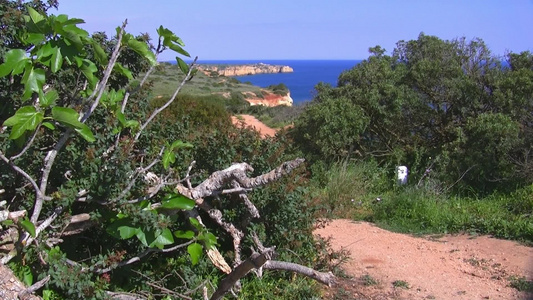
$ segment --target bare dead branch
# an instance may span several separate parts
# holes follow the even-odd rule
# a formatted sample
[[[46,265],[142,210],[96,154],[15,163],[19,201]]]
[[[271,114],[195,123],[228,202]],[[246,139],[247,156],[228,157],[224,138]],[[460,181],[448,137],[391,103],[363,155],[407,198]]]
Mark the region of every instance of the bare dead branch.
[[[265,174],[252,178],[247,177],[246,172],[252,172],[253,168],[248,163],[243,163],[235,164],[223,170],[215,172],[203,182],[194,188],[190,189],[182,185],[178,185],[177,188],[178,192],[192,199],[198,199],[216,195],[225,185],[230,183],[234,180],[238,182],[242,188],[255,188],[269,183],[276,180],[289,173],[304,162],[304,159],[299,158],[294,160],[283,163],[277,168]]]
[[[251,256],[234,269],[228,276],[222,280],[217,289],[213,294],[210,299],[213,300],[217,300],[222,299],[225,294],[234,286],[236,282],[245,276],[253,269],[257,269],[264,265],[270,258],[274,251],[274,247],[267,249],[261,253],[254,252]]]
[[[190,241],[182,244],[177,245],[173,247],[164,249],[150,248],[147,249],[136,256],[112,266],[105,268],[96,269],[92,272],[99,274],[107,273],[117,268],[138,262],[144,257],[152,253],[168,253],[187,246],[197,241],[194,239]],[[82,271],[86,271],[88,269],[83,268]]]
[[[330,287],[335,284],[335,276],[333,273],[329,272],[326,273],[317,271],[313,269],[299,264],[280,261],[270,260],[263,264],[263,268],[273,270],[281,270],[293,272],[301,274],[306,276],[317,281]]]
[[[47,275],[46,277],[39,281],[34,284],[23,291],[19,293],[18,297],[20,298],[18,299],[25,299],[31,294],[43,287],[50,279],[51,278],[50,275]]]
[[[202,199],[198,199],[196,202],[199,207],[203,210],[208,213],[211,218],[229,234],[230,234],[233,240],[234,252],[235,255],[234,260],[234,265],[239,265],[242,261],[240,256],[241,250],[240,246],[242,238],[244,237],[244,233],[238,229],[231,223],[226,222],[222,221],[223,215],[221,211],[212,207],[208,204]]]
[[[117,300],[147,300],[148,298],[137,294],[121,292],[113,292],[107,291],[106,294],[108,296],[112,299]]]

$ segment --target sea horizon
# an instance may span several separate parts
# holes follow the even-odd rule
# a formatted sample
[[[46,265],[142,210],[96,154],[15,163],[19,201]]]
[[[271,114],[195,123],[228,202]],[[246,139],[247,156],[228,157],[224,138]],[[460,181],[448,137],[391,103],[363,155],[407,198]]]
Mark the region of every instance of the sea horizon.
[[[363,60],[321,59],[311,59],[313,60],[300,59],[290,60],[265,59],[247,60],[198,60],[196,64],[250,64],[263,63],[273,65],[280,65],[292,67],[294,71],[289,73],[260,74],[241,76],[232,76],[242,82],[249,82],[257,86],[265,88],[271,85],[276,85],[282,83],[286,85],[289,90],[295,105],[307,102],[312,100],[316,92],[314,88],[320,81],[336,87],[339,75],[343,72],[352,68]]]

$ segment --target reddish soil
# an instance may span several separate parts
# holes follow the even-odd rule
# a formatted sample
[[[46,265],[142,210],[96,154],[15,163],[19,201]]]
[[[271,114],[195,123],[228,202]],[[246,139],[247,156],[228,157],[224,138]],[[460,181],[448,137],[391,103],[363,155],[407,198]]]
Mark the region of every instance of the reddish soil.
[[[350,260],[341,267],[349,277],[340,280],[336,288],[325,291],[327,297],[339,299],[533,299],[533,295],[518,291],[510,286],[509,276],[525,277],[528,281],[533,279],[533,248],[524,246],[512,241],[501,240],[485,236],[453,235],[417,237],[387,231],[369,223],[344,220],[333,220],[324,228],[316,230],[315,234],[326,238],[330,237],[332,249],[349,251]],[[372,283],[370,279],[374,279],[378,283]]]
[[[239,117],[233,116],[232,117],[232,122],[238,126],[242,126],[251,127],[260,133],[262,137],[270,136],[272,137],[276,134],[276,130],[267,126],[263,123],[256,119],[254,116],[250,115],[240,115]]]

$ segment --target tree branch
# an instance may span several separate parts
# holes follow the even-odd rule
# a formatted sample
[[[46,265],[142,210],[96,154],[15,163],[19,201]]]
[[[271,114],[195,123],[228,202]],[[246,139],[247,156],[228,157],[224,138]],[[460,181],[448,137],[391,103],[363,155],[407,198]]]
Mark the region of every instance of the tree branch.
[[[254,252],[251,256],[234,269],[228,276],[222,280],[217,289],[213,294],[210,299],[213,300],[218,300],[222,299],[225,294],[234,286],[236,282],[248,274],[251,270],[260,268],[269,260],[274,252],[274,247],[266,249],[261,253]]]
[[[248,163],[243,163],[235,164],[223,170],[212,173],[206,180],[194,188],[192,189],[186,187],[180,184],[177,187],[178,192],[192,199],[198,199],[216,195],[227,184],[234,180],[235,180],[244,188],[255,188],[272,182],[289,173],[304,162],[304,159],[299,158],[291,161],[285,162],[275,169],[265,174],[252,178],[247,177],[246,172],[254,170]]]
[[[294,263],[279,261],[270,260],[263,264],[263,268],[273,270],[280,270],[289,271],[301,274],[313,279],[317,281],[330,287],[335,284],[335,276],[332,272],[323,273],[325,272],[320,272],[308,267]]]
[[[43,197],[40,190],[38,185],[34,179],[28,174],[26,172],[16,165],[11,161],[0,151],[0,159],[1,159],[5,162],[15,171],[20,174],[29,181],[32,186],[33,186],[36,193],[36,197]]]
[[[148,124],[161,112],[165,109],[174,101],[178,94],[181,89],[184,85],[189,79],[193,70],[193,67],[196,62],[198,58],[197,56],[189,66],[189,70],[188,72],[174,93],[170,99],[161,107],[155,110],[146,121],[146,122],[142,124],[142,125],[137,133],[134,138],[134,143],[138,140],[141,134]]]

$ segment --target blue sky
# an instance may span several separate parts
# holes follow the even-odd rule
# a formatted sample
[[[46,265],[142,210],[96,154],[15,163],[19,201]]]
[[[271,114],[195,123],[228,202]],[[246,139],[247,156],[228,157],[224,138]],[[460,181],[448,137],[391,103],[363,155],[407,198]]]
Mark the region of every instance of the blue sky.
[[[519,52],[527,50],[533,51],[533,0],[498,1],[494,0],[451,0],[447,1],[419,0],[388,1],[380,0],[357,1],[353,0],[226,0],[191,0],[187,1],[167,0],[93,0],[89,1],[71,0],[59,0],[59,10],[50,10],[52,14],[64,14],[86,20],[82,27],[90,32],[105,31],[109,34],[127,18],[128,22],[127,31],[134,34],[148,32],[154,39],[156,35],[155,29],[162,25],[174,31],[186,44],[185,49],[193,56],[199,56],[200,60],[218,59],[222,60],[237,59],[363,59],[368,57],[368,48],[379,45],[391,53],[397,41],[416,39],[421,32],[445,39],[451,39],[464,36],[469,40],[476,37],[482,38],[495,55],[504,55],[506,51]],[[170,52],[161,55],[159,60],[171,60],[176,56]]]

